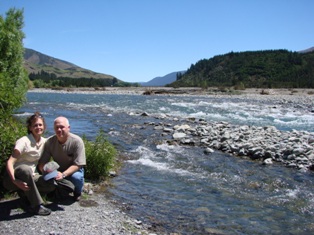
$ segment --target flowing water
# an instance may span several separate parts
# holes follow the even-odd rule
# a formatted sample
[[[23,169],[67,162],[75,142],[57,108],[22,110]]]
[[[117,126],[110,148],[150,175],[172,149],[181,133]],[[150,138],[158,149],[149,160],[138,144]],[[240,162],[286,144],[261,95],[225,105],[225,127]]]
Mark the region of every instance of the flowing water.
[[[279,165],[264,166],[259,163],[218,152],[209,155],[203,154],[203,149],[196,147],[169,146],[163,143],[161,133],[153,129],[153,125],[144,125],[149,122],[173,124],[180,124],[180,120],[190,117],[200,118],[210,121],[226,121],[234,124],[264,126],[272,125],[281,130],[288,131],[293,129],[314,132],[314,117],[310,110],[264,101],[259,102],[228,97],[206,97],[152,96],[95,94],[49,93],[28,92],[28,102],[20,110],[20,116],[27,116],[36,111],[40,111],[45,115],[48,126],[48,135],[53,133],[52,123],[55,116],[62,115],[69,118],[72,132],[93,139],[101,128],[107,133],[109,138],[126,157],[126,161],[118,176],[113,179],[113,186],[110,190],[110,197],[126,208],[128,213],[137,219],[141,220],[166,233],[175,232],[184,234],[314,234],[314,174],[310,172],[302,172]],[[155,119],[162,114],[167,114],[169,118]],[[179,117],[179,121],[174,121],[171,117]],[[150,116],[140,116],[144,112]]]

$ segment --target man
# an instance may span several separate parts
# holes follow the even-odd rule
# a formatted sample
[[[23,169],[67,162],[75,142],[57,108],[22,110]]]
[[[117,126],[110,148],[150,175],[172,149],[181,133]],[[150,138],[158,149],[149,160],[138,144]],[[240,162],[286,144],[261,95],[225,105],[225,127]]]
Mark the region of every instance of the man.
[[[43,153],[39,161],[39,169],[43,172],[44,165],[49,161],[52,156],[54,161],[58,163],[60,167],[59,167],[57,175],[55,178],[56,182],[63,180],[61,179],[66,179],[72,182],[74,186],[74,200],[79,201],[80,199],[84,184],[84,167],[86,163],[85,149],[83,141],[80,137],[70,132],[70,125],[68,119],[64,117],[59,117],[54,120],[54,127],[55,135],[51,136],[46,142]]]

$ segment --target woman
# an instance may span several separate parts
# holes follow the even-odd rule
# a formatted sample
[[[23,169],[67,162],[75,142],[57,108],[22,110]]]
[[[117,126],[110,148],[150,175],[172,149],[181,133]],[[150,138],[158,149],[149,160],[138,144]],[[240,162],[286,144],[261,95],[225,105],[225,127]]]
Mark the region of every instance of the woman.
[[[27,211],[39,215],[50,215],[51,210],[43,206],[43,200],[40,193],[48,193],[54,190],[55,187],[52,181],[45,181],[41,175],[39,175],[36,169],[38,161],[42,153],[46,139],[42,136],[46,128],[46,124],[44,118],[40,113],[36,112],[27,119],[27,125],[28,135],[17,140],[12,154],[8,160],[6,168],[7,169],[7,173],[4,179],[4,187],[11,191],[17,191],[22,200],[26,200],[30,205]]]

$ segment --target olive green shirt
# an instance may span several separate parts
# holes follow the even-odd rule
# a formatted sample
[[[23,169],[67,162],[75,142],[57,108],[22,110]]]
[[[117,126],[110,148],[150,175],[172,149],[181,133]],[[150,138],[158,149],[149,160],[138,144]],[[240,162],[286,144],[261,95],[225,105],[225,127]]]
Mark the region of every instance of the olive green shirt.
[[[62,172],[68,169],[71,165],[84,166],[86,165],[85,147],[82,139],[78,136],[74,134],[69,133],[67,140],[63,145],[59,143],[56,134],[48,138],[45,144],[44,149],[42,156],[39,161],[39,162],[43,164],[47,163],[50,160],[51,156],[53,160],[58,163],[60,167],[58,170]]]

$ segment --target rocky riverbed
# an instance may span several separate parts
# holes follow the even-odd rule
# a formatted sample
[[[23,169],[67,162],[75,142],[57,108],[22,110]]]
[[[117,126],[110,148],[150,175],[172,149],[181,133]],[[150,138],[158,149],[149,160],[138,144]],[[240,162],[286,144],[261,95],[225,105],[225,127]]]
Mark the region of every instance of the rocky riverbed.
[[[189,118],[185,120],[175,120],[180,121],[179,125],[172,126],[166,122],[154,122],[146,123],[146,125],[151,125],[165,137],[165,143],[173,144],[199,146],[203,147],[205,153],[210,154],[216,150],[221,151],[236,156],[249,158],[253,160],[258,160],[265,164],[272,164],[276,162],[288,167],[292,167],[301,170],[314,170],[314,132],[291,130],[293,131],[279,131],[275,126],[268,126],[260,127],[244,125],[240,126],[231,124],[226,122],[207,122],[202,119]],[[265,109],[269,103],[274,103],[273,109],[281,106],[293,110],[302,110],[306,112],[314,118],[314,100],[313,91],[308,89],[288,90],[283,89],[273,90],[267,90],[249,89],[244,91],[243,90],[241,95],[237,95],[233,94],[232,96],[242,100],[248,99],[265,104]],[[227,94],[216,93],[215,96],[224,96]],[[156,118],[167,120],[168,117],[163,116]],[[145,116],[150,114],[141,114]]]
[[[237,156],[242,157],[246,157],[255,160],[259,160],[266,164],[271,164],[274,162],[278,162],[288,167],[293,167],[302,170],[313,169],[314,159],[314,134],[309,132],[295,130],[287,132],[279,131],[273,126],[262,127],[248,126],[242,126],[232,125],[226,122],[217,122],[209,123],[203,120],[188,119],[186,124],[175,125],[172,128],[170,124],[149,122],[145,124],[150,125],[154,125],[155,130],[161,131],[163,136],[168,137],[164,140],[169,144],[200,146],[204,148],[205,153],[210,154],[217,150]]]

